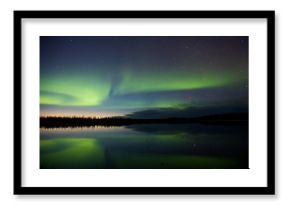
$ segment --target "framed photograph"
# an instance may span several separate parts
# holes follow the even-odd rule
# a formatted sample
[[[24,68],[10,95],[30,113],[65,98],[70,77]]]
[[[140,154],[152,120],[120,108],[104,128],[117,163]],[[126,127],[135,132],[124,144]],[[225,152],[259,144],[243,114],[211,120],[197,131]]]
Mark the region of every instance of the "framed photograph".
[[[14,194],[275,194],[274,172],[275,168],[274,159],[274,105],[275,101],[274,86],[274,44],[275,11],[14,11]]]

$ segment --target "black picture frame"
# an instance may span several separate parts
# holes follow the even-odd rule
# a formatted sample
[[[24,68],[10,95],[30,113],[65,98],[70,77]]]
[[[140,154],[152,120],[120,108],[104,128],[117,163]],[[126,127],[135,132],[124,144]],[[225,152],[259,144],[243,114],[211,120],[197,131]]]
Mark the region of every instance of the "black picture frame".
[[[123,195],[121,194],[142,195],[146,194],[155,195],[165,195],[213,194],[233,194],[237,195],[244,194],[257,194],[264,195],[275,194],[275,101],[275,11],[14,11],[14,194],[22,194],[20,195],[34,194],[103,194],[101,195],[114,194]],[[22,94],[21,90],[22,84],[21,77],[23,72],[21,64],[22,60],[21,45],[22,29],[21,31],[22,19],[29,18],[47,19],[52,18],[144,18],[142,19],[151,18],[218,18],[222,19],[226,18],[243,19],[253,18],[254,19],[267,19],[267,114],[267,187],[26,187],[22,186],[22,170],[21,168],[23,163],[21,159],[22,151],[21,147],[22,141]]]

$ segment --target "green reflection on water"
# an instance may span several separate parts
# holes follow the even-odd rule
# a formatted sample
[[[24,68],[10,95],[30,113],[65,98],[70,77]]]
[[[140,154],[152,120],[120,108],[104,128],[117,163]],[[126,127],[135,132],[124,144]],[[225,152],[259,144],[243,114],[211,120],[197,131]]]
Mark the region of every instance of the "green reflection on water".
[[[99,168],[133,168],[137,169],[156,168],[162,169],[163,168],[190,168],[197,169],[220,168],[235,168],[239,162],[232,158],[219,157],[205,156],[196,156],[180,154],[169,154],[147,153],[135,153],[120,151],[110,151],[110,154],[105,155],[104,149],[97,139],[83,138],[60,138],[56,139],[42,139],[40,145],[41,154],[40,167],[54,169],[54,168],[61,169],[70,168],[68,169]]]
[[[166,127],[152,126],[142,127],[143,131],[135,131],[131,129],[118,128],[89,128],[49,129],[41,131],[40,150],[40,168],[49,169],[153,169],[225,169],[248,168],[247,143],[247,133],[240,130],[243,128],[216,128],[212,126],[206,126],[200,128],[196,126],[189,130],[184,127],[179,131]],[[179,128],[176,125],[175,129]]]
[[[233,158],[218,157],[198,156],[182,155],[150,154],[134,154],[134,155],[127,153],[122,153],[120,152],[115,154],[112,158],[117,167],[128,168],[139,168],[143,169],[150,168],[168,168],[174,169],[178,168],[187,169],[212,169],[219,168],[217,169],[230,168],[235,168],[238,164],[237,160]]]
[[[41,168],[56,168],[60,169],[65,168],[100,168],[104,166],[105,161],[104,152],[102,148],[96,139],[71,138],[63,139],[62,137],[57,139],[50,139],[44,140],[43,138],[40,142],[40,148],[41,152],[40,165]]]

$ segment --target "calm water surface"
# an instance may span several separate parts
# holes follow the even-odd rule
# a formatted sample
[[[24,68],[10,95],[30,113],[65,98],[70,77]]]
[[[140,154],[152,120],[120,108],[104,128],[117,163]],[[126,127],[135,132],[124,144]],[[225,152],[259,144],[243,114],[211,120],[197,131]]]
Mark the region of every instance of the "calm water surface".
[[[219,126],[208,125],[192,124],[164,125],[160,124],[156,125],[135,125],[124,127],[98,127],[66,128],[41,128],[40,133],[40,168],[47,169],[140,169],[207,169],[248,168],[248,126]]]

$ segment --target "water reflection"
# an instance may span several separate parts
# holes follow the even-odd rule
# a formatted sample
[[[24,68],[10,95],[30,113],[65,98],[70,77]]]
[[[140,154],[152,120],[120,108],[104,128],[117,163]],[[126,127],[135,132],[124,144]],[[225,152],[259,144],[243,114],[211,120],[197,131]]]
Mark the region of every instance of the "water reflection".
[[[248,168],[248,126],[216,126],[210,125],[188,124],[169,125],[163,124],[151,125],[134,125],[126,127],[107,127],[101,126],[69,128],[41,128],[40,133],[40,168],[110,168],[127,168],[158,169],[167,168],[171,169],[180,168],[184,169],[191,168],[207,169],[208,168]]]

